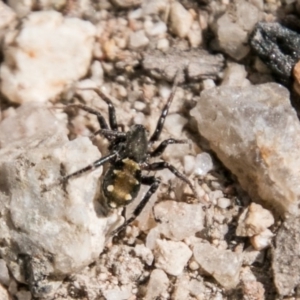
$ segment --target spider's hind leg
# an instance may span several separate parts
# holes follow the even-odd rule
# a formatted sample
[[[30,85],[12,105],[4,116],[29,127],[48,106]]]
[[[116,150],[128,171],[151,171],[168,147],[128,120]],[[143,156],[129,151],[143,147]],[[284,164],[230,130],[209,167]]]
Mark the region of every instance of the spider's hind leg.
[[[133,215],[128,219],[119,227],[112,232],[111,235],[112,236],[123,230],[125,228],[137,218],[145,207],[148,202],[153,194],[157,191],[158,188],[160,183],[160,179],[153,176],[142,176],[141,179],[141,183],[145,185],[149,185],[150,187],[146,193],[143,197],[138,205],[133,212]]]
[[[192,191],[195,197],[195,198],[199,199],[199,197],[197,193],[195,188],[191,182],[185,175],[180,172],[172,165],[164,161],[159,161],[161,162],[150,163],[152,164],[146,164],[143,168],[144,170],[151,171],[156,171],[165,169],[169,169],[176,177],[188,184],[188,185]]]

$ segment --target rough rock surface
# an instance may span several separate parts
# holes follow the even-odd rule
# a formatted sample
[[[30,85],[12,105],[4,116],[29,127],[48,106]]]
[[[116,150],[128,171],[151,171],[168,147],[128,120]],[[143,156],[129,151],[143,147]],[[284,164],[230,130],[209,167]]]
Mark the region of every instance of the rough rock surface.
[[[0,36],[2,39],[2,31],[5,27],[10,25],[14,20],[16,17],[16,15],[12,9],[2,2],[0,2]]]
[[[148,284],[147,288],[147,292],[144,298],[146,300],[150,300],[157,299],[157,297],[161,296],[163,293],[167,291],[169,283],[169,281],[168,277],[164,271],[160,269],[155,269],[151,274]]]
[[[291,217],[284,221],[279,230],[275,239],[275,244],[272,252],[273,254],[272,265],[275,285],[279,294],[283,296],[292,293],[294,288],[299,285],[300,281],[299,275],[300,273],[300,262],[299,258],[300,240],[300,217]]]
[[[220,17],[216,22],[218,41],[222,49],[229,55],[234,59],[239,60],[245,57],[249,52],[251,48],[247,45],[248,35],[253,29],[255,25],[260,19],[261,15],[257,7],[249,2],[240,0],[233,2],[232,9],[227,12]]]
[[[180,241],[187,237],[191,236],[203,229],[204,217],[203,209],[201,204],[188,204],[183,202],[169,201],[165,201],[158,204],[154,207],[155,220],[159,220],[158,226],[153,229],[158,231],[162,234],[167,238],[174,240]],[[170,210],[173,214],[169,214]]]
[[[300,171],[300,126],[296,113],[290,103],[288,91],[283,87],[274,83],[260,85],[245,87],[222,87],[203,91],[196,107],[191,111],[191,115],[197,120],[199,132],[209,141],[211,147],[222,161],[237,177],[243,188],[251,195],[253,200],[262,200],[282,214],[288,213],[298,215],[299,211],[298,205],[300,194]]]
[[[211,55],[207,52],[203,50],[194,49],[190,51],[183,51],[175,48],[164,54],[160,51],[153,51],[145,53],[142,64],[145,70],[151,72],[154,76],[165,79],[171,82],[178,71],[180,80],[182,83],[186,72],[188,78],[193,80],[209,78],[215,78],[217,73],[223,68],[224,59],[222,55]],[[175,60],[177,64],[173,64]]]
[[[193,249],[194,258],[199,264],[202,269],[214,277],[224,288],[229,289],[234,288],[238,284],[239,280],[239,274],[241,269],[242,263],[242,256],[229,250],[221,250],[209,244],[200,242],[195,242]]]
[[[269,246],[274,235],[269,229],[266,229],[259,234],[255,235],[250,238],[251,243],[256,250],[261,250]]]
[[[64,117],[60,120],[54,117],[53,111],[46,109],[42,104],[40,105],[35,102],[31,103],[27,103],[17,108],[14,114],[4,119],[0,124],[0,148],[4,148],[10,143],[16,142],[25,139],[30,138],[40,132],[42,134],[51,135],[55,132],[59,131],[67,135],[66,125],[67,121]]]
[[[186,244],[182,242],[177,242],[157,239],[156,243],[155,256],[155,267],[163,269],[167,273],[174,276],[177,276],[181,274],[186,264],[192,255],[192,252]]]
[[[86,74],[92,57],[92,53],[95,35],[95,28],[90,22],[84,21],[74,18],[64,18],[60,13],[53,11],[47,11],[43,12],[33,12],[23,20],[20,32],[12,31],[6,35],[4,51],[4,63],[1,64],[0,75],[1,81],[1,91],[10,101],[18,103],[35,101],[40,102],[45,102],[61,93],[65,87],[73,81],[77,80]]]
[[[64,124],[60,128],[53,126],[52,130],[38,132],[30,137],[8,144],[0,150],[0,206],[1,216],[0,229],[1,243],[0,252],[2,257],[7,263],[10,270],[19,281],[29,283],[32,292],[37,296],[53,292],[47,276],[59,279],[93,262],[103,250],[105,239],[105,235],[109,229],[109,220],[114,220],[114,215],[109,219],[101,214],[97,200],[98,196],[99,177],[101,169],[72,180],[64,185],[57,182],[63,173],[69,174],[85,166],[101,157],[98,150],[87,137],[82,137],[69,142]],[[59,122],[52,114],[43,122],[50,123]],[[18,112],[34,113],[34,108],[30,110],[19,109]],[[17,274],[24,264],[23,277]],[[29,116],[19,117],[30,120]]]

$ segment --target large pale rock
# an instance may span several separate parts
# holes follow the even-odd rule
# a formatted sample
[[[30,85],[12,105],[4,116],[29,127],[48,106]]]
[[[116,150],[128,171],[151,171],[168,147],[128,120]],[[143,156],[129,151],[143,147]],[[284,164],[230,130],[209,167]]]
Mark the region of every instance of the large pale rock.
[[[96,28],[89,22],[74,18],[64,18],[60,13],[53,11],[45,11],[43,12],[34,12],[23,19],[18,31],[8,33],[5,40],[4,51],[4,61],[1,66],[0,72],[1,84],[1,91],[9,100],[18,103],[34,101],[44,102],[57,96],[68,84],[82,77],[87,73],[92,56]]]
[[[20,281],[29,283],[32,293],[37,297],[42,297],[53,292],[53,286],[50,282],[49,276],[59,284],[59,280],[94,261],[103,250],[107,232],[110,228],[110,221],[114,222],[115,214],[108,217],[103,216],[98,203],[99,195],[99,177],[101,173],[101,169],[70,180],[65,184],[58,184],[58,180],[64,173],[69,174],[87,165],[101,157],[100,153],[87,137],[82,137],[72,141],[68,140],[64,123],[57,120],[54,115],[40,112],[46,117],[43,121],[57,126],[50,126],[49,130],[39,131],[15,142],[8,143],[0,151],[0,255],[6,262],[13,275]],[[35,109],[30,102],[31,110],[19,109],[16,113],[34,114]],[[19,115],[19,117],[32,122],[34,118]],[[19,275],[18,266],[23,269],[24,278]],[[41,125],[41,129],[46,127]]]
[[[222,161],[238,178],[241,185],[256,201],[263,200],[265,204],[273,207],[283,215],[287,213],[298,215],[299,211],[298,205],[300,194],[300,125],[296,113],[290,104],[288,91],[283,87],[274,83],[245,87],[226,87],[214,88],[203,91],[196,107],[191,111],[191,115],[197,120],[199,132],[209,141],[211,147]]]

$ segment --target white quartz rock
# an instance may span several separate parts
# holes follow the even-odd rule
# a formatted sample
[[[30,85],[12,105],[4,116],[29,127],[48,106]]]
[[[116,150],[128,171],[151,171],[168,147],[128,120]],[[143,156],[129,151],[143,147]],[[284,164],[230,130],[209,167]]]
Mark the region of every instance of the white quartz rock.
[[[24,18],[18,32],[10,32],[5,40],[4,55],[4,61],[1,66],[0,72],[1,84],[1,91],[10,101],[18,103],[29,102],[33,101],[44,102],[57,96],[70,83],[81,78],[87,73],[92,56],[96,28],[89,22],[74,18],[64,18],[60,13],[53,11],[43,11],[41,12],[34,12]]]
[[[199,176],[204,176],[210,171],[213,169],[213,162],[211,156],[207,153],[204,152],[197,155],[195,161],[195,174]]]
[[[177,242],[157,239],[156,243],[155,254],[154,253],[155,259],[155,264],[156,268],[159,268],[163,270],[167,273],[174,276],[179,276],[182,272],[188,261],[192,257],[192,252],[186,244],[182,242]]]
[[[216,153],[220,159],[237,177],[242,187],[249,193],[253,200],[261,201],[277,209],[281,215],[288,213],[299,215],[299,210],[298,206],[300,194],[300,125],[296,113],[290,103],[288,91],[283,87],[274,83],[245,87],[220,87],[203,91],[196,107],[191,111],[191,115],[197,120],[199,132],[209,141],[211,147]]]
[[[239,274],[241,269],[242,263],[242,256],[237,253],[227,250],[220,250],[209,244],[204,243],[200,242],[194,242],[193,252],[195,260],[199,263],[200,267],[216,279],[225,289],[229,289],[233,288],[238,284],[239,280]]]
[[[99,208],[99,178],[102,171],[101,168],[95,171],[70,180],[65,184],[57,184],[63,173],[68,174],[88,165],[101,157],[100,153],[87,137],[81,137],[69,142],[63,122],[60,126],[49,126],[53,130],[38,131],[27,138],[8,144],[0,150],[0,208],[1,212],[0,221],[0,252],[9,267],[17,262],[22,263],[22,259],[17,259],[21,253],[27,270],[32,275],[27,281],[34,290],[35,296],[39,297],[46,296],[38,291],[46,291],[50,293],[47,277],[50,274],[54,279],[56,275],[62,276],[72,273],[94,261],[102,251],[105,243],[105,236],[116,218],[115,214],[105,218]],[[54,116],[50,114],[44,122],[49,124],[58,122]]]

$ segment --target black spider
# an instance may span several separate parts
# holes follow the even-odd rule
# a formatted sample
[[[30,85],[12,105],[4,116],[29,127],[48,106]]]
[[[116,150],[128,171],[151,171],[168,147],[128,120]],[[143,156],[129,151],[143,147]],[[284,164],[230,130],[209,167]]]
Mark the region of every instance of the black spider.
[[[167,168],[179,178],[188,184],[196,196],[196,191],[188,178],[183,174],[178,171],[175,167],[164,161],[149,163],[149,158],[160,156],[169,144],[179,144],[186,143],[186,140],[179,140],[171,138],[167,139],[160,143],[156,149],[151,150],[153,143],[158,140],[163,128],[164,122],[175,94],[177,84],[176,79],[171,92],[171,93],[163,109],[155,130],[151,137],[148,140],[146,128],[142,125],[138,124],[131,126],[128,132],[119,131],[116,116],[115,109],[110,99],[97,88],[88,89],[96,92],[108,105],[109,119],[110,128],[100,112],[81,104],[72,104],[67,106],[82,109],[97,116],[99,124],[101,129],[94,134],[102,134],[110,143],[109,149],[110,153],[94,162],[86,167],[66,176],[60,180],[64,182],[87,171],[93,170],[108,162],[111,164],[104,176],[102,182],[102,193],[103,203],[101,203],[105,208],[112,209],[124,207],[124,213],[127,205],[135,199],[140,189],[141,184],[150,186],[149,190],[145,194],[135,209],[132,216],[127,220],[118,228],[112,232],[112,236],[123,229],[139,215],[149,200],[152,195],[158,188],[160,183],[160,179],[153,176],[146,176],[142,174],[142,170],[151,171],[155,171]]]

